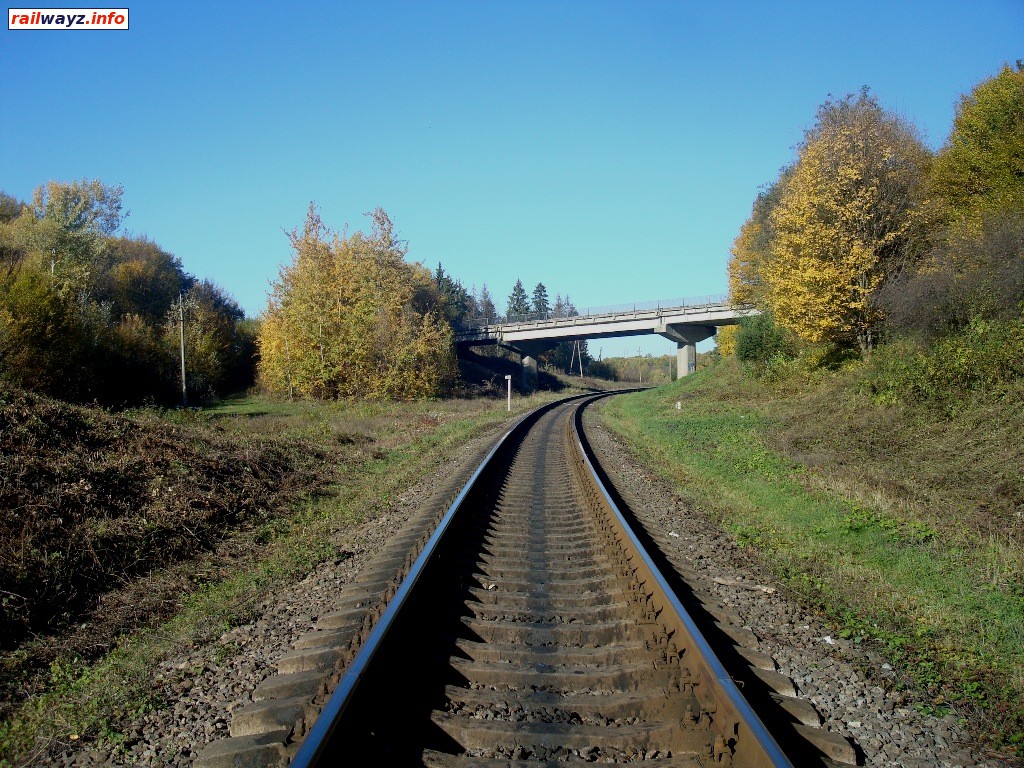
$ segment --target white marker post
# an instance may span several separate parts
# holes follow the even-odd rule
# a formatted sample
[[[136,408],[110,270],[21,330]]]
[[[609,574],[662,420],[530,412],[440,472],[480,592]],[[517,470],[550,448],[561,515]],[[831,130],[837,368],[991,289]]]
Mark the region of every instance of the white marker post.
[[[507,383],[507,411],[510,412],[511,410],[511,383],[512,375],[504,375]]]

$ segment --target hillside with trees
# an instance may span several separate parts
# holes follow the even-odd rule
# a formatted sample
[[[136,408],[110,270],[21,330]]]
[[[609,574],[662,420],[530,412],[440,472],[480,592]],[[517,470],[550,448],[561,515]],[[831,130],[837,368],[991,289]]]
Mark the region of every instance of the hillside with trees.
[[[1024,360],[1024,67],[1002,69],[959,100],[949,140],[934,154],[922,144],[912,123],[885,109],[869,90],[822,104],[792,163],[762,190],[733,244],[729,273],[732,302],[757,307],[761,314],[720,330],[717,340],[720,362],[666,388],[608,408],[611,424],[662,458],[666,474],[690,478],[717,519],[808,604],[829,614],[844,638],[877,645],[904,674],[893,685],[918,691],[924,707],[964,719],[983,743],[1020,754],[1024,738],[1024,663],[1022,583],[1024,576]]]
[[[733,245],[728,272],[733,303],[755,305],[763,314],[722,335],[719,348],[770,371],[781,366],[832,367],[856,357],[870,362],[872,386],[881,397],[901,401],[942,399],[950,389],[984,390],[1020,377],[1024,288],[1024,71],[1008,67],[961,99],[948,143],[934,156],[923,146],[912,124],[884,109],[869,91],[824,103],[799,147],[796,160],[761,193]]]
[[[181,403],[181,348],[184,344],[187,395],[194,404],[247,388],[254,379],[254,327],[233,299],[221,288],[186,272],[180,260],[147,238],[118,234],[124,219],[121,187],[108,186],[97,180],[50,182],[37,188],[29,204],[5,194],[0,197],[0,381],[74,402],[95,402],[116,407],[141,403],[172,404]]]

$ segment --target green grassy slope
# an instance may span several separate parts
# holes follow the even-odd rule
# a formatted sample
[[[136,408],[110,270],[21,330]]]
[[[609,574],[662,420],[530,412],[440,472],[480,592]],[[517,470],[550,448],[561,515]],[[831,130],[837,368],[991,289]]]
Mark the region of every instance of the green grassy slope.
[[[735,363],[729,361],[662,388],[610,400],[601,408],[606,424],[629,441],[640,457],[694,502],[714,513],[741,544],[752,547],[800,599],[833,615],[845,636],[879,641],[939,709],[951,706],[977,725],[991,744],[1022,746],[1024,738],[1024,586],[1024,550],[1020,519],[1024,497],[1024,451],[1018,436],[1024,433],[1022,410],[1012,400],[982,402],[951,419],[927,411],[879,406],[858,392],[851,374],[769,388],[745,376]]]

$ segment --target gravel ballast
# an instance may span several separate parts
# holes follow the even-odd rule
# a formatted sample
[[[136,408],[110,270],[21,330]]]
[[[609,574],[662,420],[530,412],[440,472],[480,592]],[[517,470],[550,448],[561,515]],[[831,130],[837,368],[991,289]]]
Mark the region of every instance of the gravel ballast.
[[[259,620],[227,630],[217,641],[161,663],[154,672],[155,682],[161,687],[170,704],[124,725],[117,743],[112,740],[86,744],[40,761],[43,765],[84,766],[146,765],[161,768],[193,765],[202,749],[211,742],[228,736],[233,711],[253,702],[252,694],[257,685],[276,673],[276,661],[289,652],[294,641],[314,627],[318,617],[335,609],[338,595],[409,520],[446,504],[453,488],[461,487],[507,425],[502,425],[475,439],[443,461],[433,472],[401,495],[390,508],[379,510],[340,544],[339,559],[324,564],[300,582],[269,595],[258,605]]]

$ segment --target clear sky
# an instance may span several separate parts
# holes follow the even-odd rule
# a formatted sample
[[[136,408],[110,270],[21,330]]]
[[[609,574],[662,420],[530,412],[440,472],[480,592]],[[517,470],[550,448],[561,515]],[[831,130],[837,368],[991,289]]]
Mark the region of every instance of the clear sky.
[[[760,186],[774,180],[824,99],[870,86],[883,104],[916,124],[931,148],[945,142],[959,95],[1024,55],[1024,0],[805,2],[603,2],[592,0],[437,2],[143,2],[130,3],[129,31],[0,31],[0,189],[26,200],[42,181],[93,178],[124,186],[128,231],[147,235],[181,259],[188,271],[225,286],[251,315],[262,311],[270,281],[291,254],[283,231],[301,225],[310,199],[317,202],[328,225],[367,229],[364,213],[379,205],[389,212],[414,259],[434,268],[438,262],[467,286],[488,284],[501,310],[516,278],[570,295],[579,307],[725,292],[728,250]],[[634,340],[594,342],[607,356],[638,348]],[[657,355],[675,346],[655,336],[640,346]],[[59,6],[22,0],[20,6]]]

